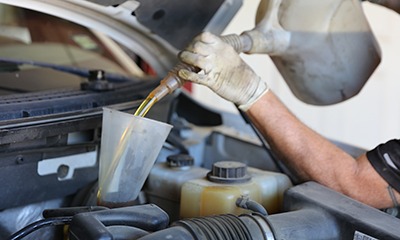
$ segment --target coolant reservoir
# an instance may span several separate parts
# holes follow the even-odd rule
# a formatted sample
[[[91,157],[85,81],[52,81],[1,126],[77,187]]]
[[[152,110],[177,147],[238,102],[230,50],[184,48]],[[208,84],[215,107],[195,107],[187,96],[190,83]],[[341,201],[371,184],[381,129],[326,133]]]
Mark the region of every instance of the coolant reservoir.
[[[275,213],[280,211],[283,200],[283,194],[285,190],[292,186],[288,177],[284,174],[260,170],[253,168],[248,168],[245,164],[237,162],[226,161],[215,163],[207,176],[199,179],[194,179],[187,182],[182,186],[181,196],[180,215],[181,218],[186,218],[230,213],[236,215],[249,212],[236,206],[236,200],[242,196],[246,196],[264,206],[269,213]]]
[[[184,154],[169,155],[166,162],[156,163],[151,170],[145,185],[144,190],[149,201],[163,208],[169,215],[171,221],[178,220],[179,218],[179,204],[181,192],[181,188],[184,183],[190,180],[200,178],[206,175],[209,169],[207,169],[194,166],[194,160],[190,155]]]

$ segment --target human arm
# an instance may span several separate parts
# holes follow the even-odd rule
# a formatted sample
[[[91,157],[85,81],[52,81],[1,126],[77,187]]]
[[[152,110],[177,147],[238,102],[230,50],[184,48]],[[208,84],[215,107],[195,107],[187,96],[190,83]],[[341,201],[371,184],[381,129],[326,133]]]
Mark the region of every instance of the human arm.
[[[182,70],[178,72],[179,76],[189,81],[206,85],[222,97],[240,106],[244,110],[267,140],[273,150],[287,166],[293,168],[304,181],[313,180],[372,206],[379,208],[389,207],[393,205],[387,189],[388,185],[370,164],[364,153],[357,160],[305,125],[294,116],[279,100],[272,91],[268,91],[267,85],[240,58],[231,47],[209,34],[202,34],[194,40],[188,48],[180,54],[181,61],[199,68],[203,71],[198,73]],[[397,200],[400,200],[400,195],[396,193]]]
[[[379,208],[385,208],[393,206],[393,202],[388,192],[388,184],[375,170],[371,165],[365,154],[356,159],[351,156],[314,131],[298,120],[274,94],[270,90],[251,106],[247,112],[248,115],[256,126],[266,139],[274,153],[291,168],[298,174],[303,181],[312,180],[374,207]],[[394,190],[397,200],[400,200],[400,195]]]

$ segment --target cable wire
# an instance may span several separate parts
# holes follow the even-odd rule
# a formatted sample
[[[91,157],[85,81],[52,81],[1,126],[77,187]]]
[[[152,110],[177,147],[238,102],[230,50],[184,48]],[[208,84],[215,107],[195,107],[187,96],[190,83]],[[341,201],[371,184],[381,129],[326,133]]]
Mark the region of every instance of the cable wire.
[[[72,219],[72,215],[67,217],[58,217],[43,219],[32,223],[28,225],[20,230],[16,232],[7,239],[10,240],[18,240],[23,238],[31,233],[44,227],[51,226],[53,226],[66,225],[70,223]]]

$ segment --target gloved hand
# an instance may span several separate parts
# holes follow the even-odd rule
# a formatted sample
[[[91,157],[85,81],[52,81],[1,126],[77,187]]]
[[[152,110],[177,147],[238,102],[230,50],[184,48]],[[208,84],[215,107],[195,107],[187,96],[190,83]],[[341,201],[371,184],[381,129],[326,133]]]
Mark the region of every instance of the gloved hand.
[[[400,14],[400,0],[368,0],[369,2],[384,6],[385,7],[390,9]],[[364,1],[366,0],[362,0]]]
[[[253,103],[261,97],[268,89],[267,83],[260,78],[241,58],[237,52],[228,44],[224,42],[218,37],[207,32],[205,32],[196,37],[186,49],[179,54],[180,61],[198,68],[203,71],[196,73],[182,68],[178,72],[179,77],[189,81],[207,86],[223,98],[236,104],[242,111],[247,111]]]

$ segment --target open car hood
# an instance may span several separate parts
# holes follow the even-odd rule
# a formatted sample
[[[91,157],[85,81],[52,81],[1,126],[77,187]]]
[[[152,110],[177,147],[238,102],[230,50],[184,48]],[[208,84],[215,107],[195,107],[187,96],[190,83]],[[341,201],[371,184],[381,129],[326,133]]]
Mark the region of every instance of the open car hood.
[[[88,1],[76,0],[0,0],[0,3],[21,7],[59,17],[97,31],[104,33],[128,49],[136,53],[151,64],[157,74],[162,75],[168,72],[177,62],[176,54],[181,49],[196,35],[205,30],[218,34],[222,32],[241,6],[243,0],[194,0],[189,3],[182,0],[167,1],[157,0],[144,0],[132,1],[120,0],[106,1],[92,0]],[[185,11],[182,11],[182,7],[175,7],[185,5]]]
[[[176,55],[195,35],[204,30],[220,34],[240,6],[242,0],[189,0],[144,0],[131,1],[121,0],[0,0],[0,2],[25,9],[6,6],[15,17],[0,30],[0,83],[0,193],[0,239],[19,239],[29,234],[30,239],[64,239],[68,233],[70,240],[86,239],[178,239],[226,239],[269,239],[397,239],[400,235],[399,220],[393,217],[312,182],[301,184],[270,149],[268,144],[250,122],[241,115],[217,111],[204,106],[183,91],[178,94],[171,94],[156,104],[146,116],[175,126],[166,140],[134,206],[107,209],[97,205],[99,166],[101,143],[116,142],[117,138],[106,137],[102,122],[103,107],[131,113],[159,83],[159,79],[177,63]],[[109,78],[99,79],[99,69],[129,78],[125,81],[113,81]],[[131,74],[128,66],[120,64],[129,60],[143,68],[144,76]],[[366,151],[350,146],[337,144],[354,157]],[[228,179],[216,174],[211,176],[216,182],[205,182],[212,168],[214,172],[229,172]],[[21,30],[18,37],[12,38],[3,31],[7,27]],[[105,34],[118,43],[108,47],[108,37],[100,39]],[[146,69],[142,59],[155,70],[156,76]],[[202,188],[200,184],[207,187],[201,195],[190,191]],[[86,77],[88,70],[94,71],[96,78]],[[242,164],[217,164],[228,160]],[[127,58],[118,58],[117,51],[125,53]],[[154,149],[154,143],[138,140]],[[184,183],[191,183],[182,195]],[[106,85],[90,85],[95,80]],[[0,9],[0,16],[7,16],[7,12]],[[226,206],[236,212],[225,212]],[[398,215],[397,209],[393,209],[392,213]]]

